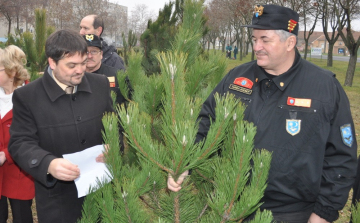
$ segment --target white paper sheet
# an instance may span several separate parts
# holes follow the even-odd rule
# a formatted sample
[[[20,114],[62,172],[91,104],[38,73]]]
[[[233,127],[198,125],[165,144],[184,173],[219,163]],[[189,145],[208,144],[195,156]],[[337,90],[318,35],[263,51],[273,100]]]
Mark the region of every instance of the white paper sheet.
[[[78,194],[78,198],[85,196],[89,193],[90,186],[93,188],[98,186],[96,182],[97,177],[101,182],[104,178],[108,183],[112,178],[110,178],[110,173],[108,169],[104,163],[100,163],[96,162],[96,157],[102,153],[104,149],[103,145],[97,145],[84,150],[83,151],[70,154],[63,154],[63,158],[68,160],[72,163],[79,166],[80,172],[80,177],[74,180],[77,188]]]

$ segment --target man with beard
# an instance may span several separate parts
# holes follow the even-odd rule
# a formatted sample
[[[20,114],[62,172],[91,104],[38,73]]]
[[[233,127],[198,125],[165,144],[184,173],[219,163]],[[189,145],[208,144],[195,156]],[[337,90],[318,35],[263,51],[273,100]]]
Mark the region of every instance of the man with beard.
[[[94,34],[98,36],[101,40],[102,42],[102,46],[103,54],[102,63],[115,68],[118,70],[125,70],[124,62],[123,62],[122,58],[118,55],[114,46],[110,45],[107,44],[101,37],[101,36],[104,31],[104,24],[103,20],[100,16],[96,15],[89,15],[84,17],[81,21],[80,26],[80,32],[78,32],[82,35],[89,34]]]
[[[244,119],[253,123],[257,128],[254,144],[255,149],[264,148],[272,152],[272,160],[267,185],[260,210],[266,209],[272,211],[275,222],[302,223],[324,223],[336,221],[348,198],[348,194],[355,178],[357,146],[349,102],[345,92],[333,73],[302,59],[296,48],[299,17],[298,13],[288,8],[275,5],[256,5],[252,24],[245,27],[253,28],[252,33],[253,49],[256,55],[257,60],[235,67],[224,77],[204,103],[199,116],[200,121],[197,142],[205,138],[212,121],[216,119],[214,94],[223,95],[227,93],[232,93],[245,104]],[[169,190],[177,191],[181,189],[181,184],[187,173],[183,173],[176,183],[171,177],[168,181]]]
[[[125,99],[124,97],[121,93],[118,85],[117,76],[117,69],[106,65],[102,62],[103,54],[102,47],[102,43],[100,39],[97,35],[91,34],[87,34],[83,36],[87,43],[88,47],[87,46],[87,51],[88,59],[86,65],[86,72],[92,73],[103,74],[108,77],[110,84],[110,89],[116,93],[116,102],[120,105],[127,101]]]
[[[35,179],[35,193],[37,213],[39,222],[64,223],[74,223],[81,217],[82,205],[85,197],[79,198],[74,181],[81,174],[78,167],[62,157],[63,154],[75,153],[102,143],[102,117],[107,112],[113,112],[112,101],[110,95],[109,81],[105,76],[85,72],[87,59],[87,44],[83,37],[73,30],[59,30],[49,36],[45,45],[45,51],[49,66],[45,68],[44,76],[14,91],[13,100],[13,120],[10,130],[11,137],[9,145],[9,152],[17,164]],[[95,161],[103,161],[103,154],[99,154]]]

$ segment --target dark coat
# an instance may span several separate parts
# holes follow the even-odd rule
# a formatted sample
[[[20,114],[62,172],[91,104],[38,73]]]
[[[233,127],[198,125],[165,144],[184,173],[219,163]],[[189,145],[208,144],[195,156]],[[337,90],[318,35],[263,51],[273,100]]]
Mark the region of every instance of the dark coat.
[[[96,74],[86,73],[78,86],[76,94],[67,95],[56,83],[46,70],[42,77],[27,85],[14,91],[13,100],[13,121],[10,131],[11,137],[9,145],[9,151],[19,166],[35,178],[35,192],[37,211],[39,222],[64,223],[75,222],[80,217],[84,198],[77,198],[77,190],[73,181],[69,182],[54,179],[51,175],[47,173],[50,162],[56,158],[61,158],[63,154],[74,153],[96,145],[103,144],[101,132],[103,126],[101,121],[105,112],[113,111],[108,79],[104,76]]]
[[[110,82],[110,88],[115,94],[116,92],[116,103],[118,103],[120,105],[126,102],[126,100],[122,94],[119,88],[119,86],[117,78],[117,71],[119,71],[115,68],[102,63],[99,69],[93,72],[93,73],[102,74],[108,77],[108,78],[112,78],[116,81],[114,82]]]
[[[102,63],[115,68],[118,70],[125,70],[125,67],[124,62],[121,57],[117,54],[115,47],[111,45],[108,45],[103,39],[102,42],[102,46],[103,56]]]
[[[333,73],[318,67],[301,58],[298,52],[293,66],[286,72],[279,76],[271,77],[254,61],[239,66],[230,71],[217,86],[205,102],[199,116],[200,120],[197,141],[205,137],[211,123],[210,119],[216,119],[214,94],[224,95],[229,92],[235,95],[246,107],[243,119],[253,123],[258,128],[254,141],[254,148],[264,148],[272,152],[272,158],[267,187],[262,202],[264,202],[261,207],[276,213],[283,213],[300,212],[312,207],[314,213],[330,222],[335,221],[338,217],[338,211],[342,209],[347,201],[350,188],[354,181],[356,162],[357,145],[356,140],[351,138],[355,136],[354,126],[350,110],[350,105],[345,92]],[[307,105],[291,104],[293,100],[302,100],[311,103]],[[341,129],[348,129],[350,140],[346,140]],[[290,123],[296,121],[298,127],[293,133]]]

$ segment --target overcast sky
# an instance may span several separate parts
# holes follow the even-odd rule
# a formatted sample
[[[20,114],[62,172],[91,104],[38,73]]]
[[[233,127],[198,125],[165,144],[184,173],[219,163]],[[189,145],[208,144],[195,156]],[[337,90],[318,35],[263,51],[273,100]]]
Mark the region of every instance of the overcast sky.
[[[153,11],[157,16],[159,9],[163,8],[164,5],[170,1],[171,0],[112,0],[112,1],[124,6],[128,7],[128,13],[130,14],[133,9],[134,9],[135,5],[145,4],[146,5],[149,7],[149,10]]]
[[[150,11],[154,11],[152,12],[156,15],[158,15],[159,8],[160,9],[162,9],[166,2],[167,3],[171,1],[169,0],[112,0],[110,1],[115,2],[121,5],[126,6],[128,7],[128,11],[129,15],[130,15],[136,4],[137,5],[144,4],[148,6]],[[352,23],[352,29],[356,31],[360,31],[360,18]],[[322,21],[319,21],[317,26],[316,31],[322,31],[321,22]],[[303,27],[300,27],[301,30],[303,30]]]

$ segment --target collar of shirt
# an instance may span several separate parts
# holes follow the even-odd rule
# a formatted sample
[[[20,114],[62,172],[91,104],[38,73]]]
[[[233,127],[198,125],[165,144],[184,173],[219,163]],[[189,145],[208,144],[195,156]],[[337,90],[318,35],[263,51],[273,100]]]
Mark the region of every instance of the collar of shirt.
[[[61,89],[65,91],[65,90],[68,86],[60,82],[55,76],[55,74],[54,76],[52,70],[49,65],[48,70],[49,75],[54,79],[54,80]],[[74,94],[77,90],[77,86],[74,86],[73,92]]]

